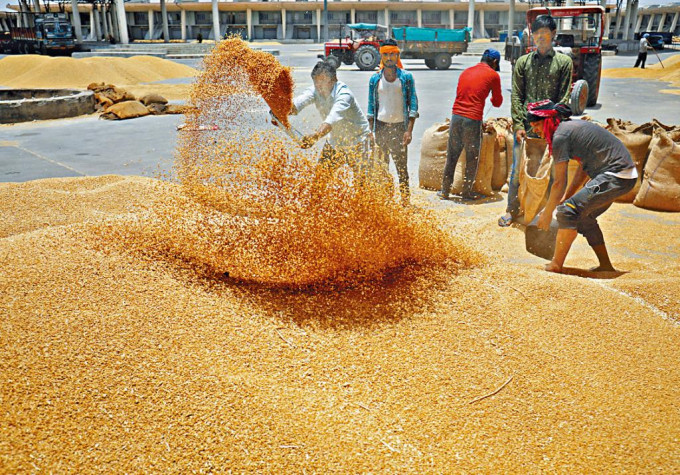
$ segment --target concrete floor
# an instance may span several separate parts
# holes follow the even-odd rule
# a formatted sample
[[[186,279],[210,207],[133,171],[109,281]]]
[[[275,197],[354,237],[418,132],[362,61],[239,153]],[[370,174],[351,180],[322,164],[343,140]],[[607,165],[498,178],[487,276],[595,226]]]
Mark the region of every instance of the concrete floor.
[[[183,116],[151,116],[125,121],[99,121],[95,115],[78,118],[0,126],[0,182],[20,182],[42,178],[109,174],[153,176],[158,170],[166,170],[171,166],[177,137],[176,126],[183,122]],[[680,124],[680,96],[658,92],[669,87],[667,83],[634,79],[606,79],[602,80],[598,105],[585,111],[595,119],[603,121],[610,116],[643,123],[655,118],[665,123]],[[434,123],[441,122],[450,115],[458,77],[464,69],[477,63],[480,58],[472,56],[458,56],[448,71],[431,71],[419,60],[405,60],[404,67],[414,73],[420,106],[420,117],[416,122],[413,142],[409,149],[410,156],[409,165],[412,182],[416,187],[420,144],[423,132]],[[280,52],[279,60],[285,65],[293,67],[297,91],[311,85],[310,72],[322,50],[320,45],[277,45]],[[367,100],[368,80],[372,73],[360,71],[354,66],[342,66],[338,73],[340,80],[348,84],[364,108]],[[501,75],[504,103],[498,110],[489,106],[485,117],[510,116],[510,63],[502,62]],[[311,109],[292,122],[303,132],[314,130],[318,124],[315,110]],[[604,56],[603,68],[630,67],[634,62],[635,56]],[[201,63],[197,60],[176,60],[181,63],[196,67]],[[661,58],[666,58],[678,52],[663,52]],[[191,82],[189,78],[164,82]],[[656,58],[650,56],[649,64],[657,63]],[[262,112],[266,112],[266,105],[262,102]]]

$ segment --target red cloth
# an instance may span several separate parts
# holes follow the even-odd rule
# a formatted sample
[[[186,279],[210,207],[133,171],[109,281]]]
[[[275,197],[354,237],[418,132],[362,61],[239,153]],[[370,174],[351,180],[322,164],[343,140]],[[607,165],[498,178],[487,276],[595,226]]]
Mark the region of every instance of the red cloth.
[[[475,120],[482,120],[484,111],[485,101],[491,91],[492,95],[491,102],[496,107],[500,107],[503,101],[500,77],[488,64],[482,62],[465,70],[461,75],[458,81],[457,93],[452,112],[454,114]]]

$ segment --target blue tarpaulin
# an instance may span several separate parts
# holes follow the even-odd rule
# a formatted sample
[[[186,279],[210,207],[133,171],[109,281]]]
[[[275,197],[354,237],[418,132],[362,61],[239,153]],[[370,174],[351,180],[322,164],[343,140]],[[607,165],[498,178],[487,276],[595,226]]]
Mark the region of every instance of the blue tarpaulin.
[[[392,28],[392,36],[399,41],[433,41],[456,42],[463,42],[470,37],[471,28],[454,29],[432,28],[402,27],[402,28]]]

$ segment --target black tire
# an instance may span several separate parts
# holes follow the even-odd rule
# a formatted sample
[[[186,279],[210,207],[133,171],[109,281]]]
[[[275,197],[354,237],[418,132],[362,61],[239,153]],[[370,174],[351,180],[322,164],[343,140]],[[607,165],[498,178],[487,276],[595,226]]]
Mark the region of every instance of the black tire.
[[[585,55],[583,69],[583,78],[587,81],[589,90],[587,106],[596,106],[599,92],[601,69],[601,56],[598,54]]]
[[[575,82],[571,94],[570,103],[570,107],[574,115],[582,115],[584,111],[587,104],[589,91],[588,88],[588,83],[582,79]]]
[[[43,42],[40,46],[40,54],[42,55],[46,55],[48,54],[47,49],[44,43]]]
[[[435,56],[434,61],[437,69],[441,70],[445,70],[449,68],[452,62],[452,58],[450,54],[444,53],[440,53]]]
[[[435,59],[425,59],[425,65],[430,69],[436,69],[436,64],[434,60]]]
[[[334,69],[338,69],[340,67],[341,63],[341,62],[338,56],[331,54],[327,56],[325,60],[326,62],[334,67]]]
[[[366,71],[372,71],[379,65],[380,61],[380,55],[378,51],[374,46],[368,45],[362,45],[356,50],[354,59],[359,69]]]

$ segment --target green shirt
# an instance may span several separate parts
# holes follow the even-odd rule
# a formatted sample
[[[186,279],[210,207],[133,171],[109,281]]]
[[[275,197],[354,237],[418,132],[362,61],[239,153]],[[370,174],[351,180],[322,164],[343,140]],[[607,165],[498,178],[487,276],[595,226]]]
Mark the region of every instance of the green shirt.
[[[511,101],[511,113],[515,132],[526,127],[527,104],[547,99],[551,100],[555,103],[569,103],[572,80],[572,72],[573,66],[571,58],[564,54],[556,52],[552,47],[544,56],[539,55],[537,51],[532,52],[519,58],[514,66]]]

